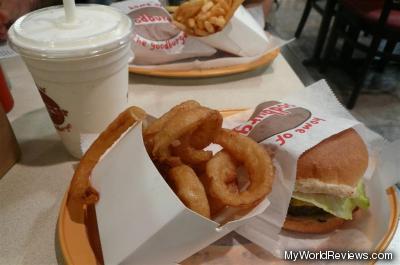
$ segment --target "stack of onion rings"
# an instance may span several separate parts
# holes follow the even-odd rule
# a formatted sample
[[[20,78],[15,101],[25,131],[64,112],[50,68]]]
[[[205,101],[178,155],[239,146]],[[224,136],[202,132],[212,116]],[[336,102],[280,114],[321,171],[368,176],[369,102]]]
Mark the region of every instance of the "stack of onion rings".
[[[144,131],[144,139],[148,150],[154,160],[160,163],[167,163],[174,167],[185,163],[194,164],[206,162],[212,157],[212,153],[200,149],[209,145],[213,139],[215,130],[210,130],[210,128],[220,128],[222,124],[222,117],[219,112],[202,106],[198,103],[194,101],[187,101],[173,108],[159,119],[150,124]],[[191,138],[196,139],[193,145],[190,140]]]
[[[203,217],[215,219],[226,208],[237,208],[240,213],[257,205],[271,190],[274,175],[274,171],[270,157],[263,147],[248,137],[227,129],[222,129],[222,117],[219,112],[202,106],[196,101],[190,100],[176,106],[158,119],[154,119],[143,131],[143,138],[150,157],[177,195],[186,206]],[[112,146],[128,128],[138,121],[144,121],[149,118],[144,111],[136,107],[131,107],[119,115],[106,129],[91,146],[81,160],[71,182],[69,199],[80,204],[95,204],[99,199],[99,193],[91,186],[89,178],[92,170],[106,150]],[[246,187],[240,187],[237,176],[238,169],[242,164],[246,170],[250,184]],[[224,148],[214,156],[211,151],[202,150],[212,143],[217,144]]]
[[[219,112],[202,106],[195,101],[190,100],[173,107],[170,111],[148,125],[143,134],[146,146],[150,156],[160,170],[165,175],[168,182],[177,195],[188,208],[207,218],[215,217],[226,207],[238,208],[242,213],[244,209],[251,209],[259,203],[271,190],[274,177],[274,170],[270,156],[263,147],[250,138],[233,131],[222,128],[222,117]],[[239,188],[237,177],[238,167],[242,165],[246,170],[250,184],[246,187]],[[213,142],[223,147],[222,151],[213,156],[212,152],[202,150]]]

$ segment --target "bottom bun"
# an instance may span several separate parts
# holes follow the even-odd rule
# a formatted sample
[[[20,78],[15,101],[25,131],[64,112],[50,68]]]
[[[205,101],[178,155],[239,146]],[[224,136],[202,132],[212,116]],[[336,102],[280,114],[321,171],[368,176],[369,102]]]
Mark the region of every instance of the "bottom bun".
[[[335,230],[344,224],[346,220],[332,215],[328,215],[320,218],[305,216],[293,216],[287,215],[283,228],[283,229],[296,232],[303,233],[318,234],[327,233]]]

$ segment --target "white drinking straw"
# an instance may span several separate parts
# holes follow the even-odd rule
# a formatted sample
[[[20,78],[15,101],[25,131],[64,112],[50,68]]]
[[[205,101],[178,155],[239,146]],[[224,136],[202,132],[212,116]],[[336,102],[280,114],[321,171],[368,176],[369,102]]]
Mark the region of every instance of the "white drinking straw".
[[[64,9],[65,13],[66,23],[74,23],[76,19],[76,10],[75,1],[73,0],[63,0]]]

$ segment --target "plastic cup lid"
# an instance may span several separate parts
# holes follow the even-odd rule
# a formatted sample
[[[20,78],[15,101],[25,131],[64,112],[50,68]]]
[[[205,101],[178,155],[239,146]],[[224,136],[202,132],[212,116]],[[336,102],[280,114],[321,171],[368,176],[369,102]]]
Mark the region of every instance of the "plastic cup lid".
[[[117,48],[129,42],[132,29],[132,23],[128,16],[109,6],[97,5],[76,5],[76,22],[72,23],[66,23],[63,6],[57,6],[38,10],[30,13],[18,19],[10,28],[8,34],[11,47],[22,55],[31,57],[48,58],[70,58],[90,56],[109,51]]]

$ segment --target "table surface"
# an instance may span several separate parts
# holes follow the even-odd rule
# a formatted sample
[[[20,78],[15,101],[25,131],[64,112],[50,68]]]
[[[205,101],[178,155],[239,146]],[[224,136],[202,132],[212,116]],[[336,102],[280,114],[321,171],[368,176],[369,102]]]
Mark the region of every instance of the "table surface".
[[[1,62],[3,69],[10,80],[15,103],[15,107],[8,115],[22,151],[22,159],[5,176],[0,179],[0,265],[21,264],[63,264],[57,240],[56,229],[58,213],[62,199],[73,173],[73,165],[77,162],[63,147],[54,129],[31,77],[25,66],[19,58],[15,57]],[[281,98],[293,91],[304,88],[303,84],[281,54],[269,67],[246,73],[229,76],[206,79],[191,79],[186,80],[159,78],[130,75],[129,88],[129,103],[143,108],[152,115],[159,115],[165,112],[172,106],[186,99],[194,99],[207,106],[219,109],[245,108],[254,106],[263,100]],[[389,249],[399,249],[399,233],[396,239],[391,245]]]

